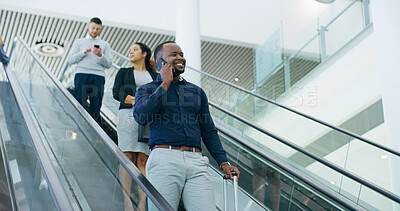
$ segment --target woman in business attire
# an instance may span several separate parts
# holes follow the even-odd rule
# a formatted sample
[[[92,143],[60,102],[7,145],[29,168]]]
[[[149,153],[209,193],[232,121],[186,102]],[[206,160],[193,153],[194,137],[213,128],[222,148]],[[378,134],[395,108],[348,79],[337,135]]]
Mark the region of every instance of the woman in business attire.
[[[129,57],[134,66],[127,68],[121,68],[118,72],[116,76],[113,88],[113,97],[120,102],[118,117],[117,131],[118,133],[118,145],[124,153],[138,168],[144,176],[146,176],[145,167],[150,151],[147,143],[138,141],[138,132],[139,126],[133,117],[133,107],[135,103],[135,94],[138,87],[155,80],[158,74],[154,66],[155,64],[154,60],[151,60],[151,50],[147,45],[139,42],[137,42],[130,46]],[[120,168],[119,174],[123,190],[125,210],[133,210],[130,198],[132,180],[129,174],[125,170],[124,168]],[[139,210],[144,210],[146,205],[146,196],[138,186],[139,203],[138,206]]]

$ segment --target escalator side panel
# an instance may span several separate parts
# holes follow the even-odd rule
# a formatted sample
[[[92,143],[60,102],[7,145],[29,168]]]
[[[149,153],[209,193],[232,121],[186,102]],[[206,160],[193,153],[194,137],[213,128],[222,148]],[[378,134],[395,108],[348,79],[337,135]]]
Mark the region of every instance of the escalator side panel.
[[[25,93],[29,93],[29,101],[32,107],[33,112],[40,125],[40,129],[44,134],[51,149],[56,158],[62,167],[62,171],[58,172],[66,176],[68,183],[72,188],[80,205],[84,209],[100,210],[103,209],[122,209],[122,196],[121,191],[117,192],[116,190],[120,183],[116,179],[118,175],[118,162],[112,158],[113,156],[89,125],[80,116],[67,100],[63,96],[58,88],[47,85],[45,79],[41,84],[37,81],[31,82],[34,75],[17,72],[22,87]]]
[[[8,180],[6,176],[6,170],[4,165],[4,161],[2,153],[0,153],[0,210],[12,210],[13,208],[12,203],[12,199],[10,196],[10,188],[8,184]],[[1,137],[1,133],[0,136],[0,142],[2,142]],[[1,84],[0,86],[1,88]]]
[[[0,97],[1,101],[0,106],[0,128],[5,154],[6,154],[9,168],[12,193],[14,194],[16,205],[21,210],[56,210],[53,200],[50,194],[49,190],[39,188],[40,182],[42,181],[41,174],[42,176],[41,169],[34,151],[30,138],[29,133],[15,99],[10,86],[6,81],[0,81]]]

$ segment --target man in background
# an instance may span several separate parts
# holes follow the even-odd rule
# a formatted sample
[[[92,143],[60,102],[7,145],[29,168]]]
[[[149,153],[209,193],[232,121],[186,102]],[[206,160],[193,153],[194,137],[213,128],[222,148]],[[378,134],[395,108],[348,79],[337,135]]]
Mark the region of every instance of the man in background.
[[[74,89],[74,96],[81,105],[85,107],[88,97],[90,104],[89,113],[100,125],[101,123],[100,110],[104,93],[105,75],[105,69],[112,66],[111,50],[109,44],[105,41],[101,40],[98,35],[100,34],[102,27],[102,22],[99,18],[95,17],[90,20],[88,27],[88,35],[84,38],[76,40],[72,47],[68,60],[69,65],[77,64],[75,68]]]
[[[3,63],[4,67],[6,67],[7,66],[9,62],[9,58],[7,57],[3,47],[3,42],[1,36],[0,37],[0,62]]]

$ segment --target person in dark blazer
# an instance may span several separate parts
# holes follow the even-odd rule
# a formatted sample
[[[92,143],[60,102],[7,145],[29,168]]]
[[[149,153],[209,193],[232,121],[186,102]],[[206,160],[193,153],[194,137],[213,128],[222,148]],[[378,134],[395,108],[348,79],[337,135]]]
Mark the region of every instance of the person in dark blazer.
[[[3,43],[1,36],[0,37],[0,62],[3,63],[4,66],[6,67],[8,65],[9,61],[9,59],[6,54],[3,47],[4,46]]]
[[[120,102],[117,127],[118,139],[118,146],[124,153],[138,168],[144,176],[146,176],[145,167],[150,151],[147,143],[138,141],[138,134],[139,126],[133,117],[133,107],[135,104],[135,94],[139,86],[146,84],[156,79],[158,74],[154,66],[155,62],[151,59],[151,50],[147,45],[139,42],[137,42],[130,47],[129,56],[130,61],[133,63],[133,66],[128,68],[121,68],[118,72],[116,76],[113,88],[113,98]],[[130,198],[131,192],[131,187],[132,179],[123,167],[119,171],[121,183],[123,189],[124,203],[125,210],[133,210]],[[138,208],[144,210],[146,205],[146,195],[139,187],[138,189],[139,201]]]

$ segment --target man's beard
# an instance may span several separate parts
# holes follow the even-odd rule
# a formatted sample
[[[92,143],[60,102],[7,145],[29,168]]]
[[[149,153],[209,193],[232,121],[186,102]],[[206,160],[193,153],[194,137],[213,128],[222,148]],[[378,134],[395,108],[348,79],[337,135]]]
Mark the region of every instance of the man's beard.
[[[184,73],[184,68],[182,71],[177,69],[174,65],[173,67],[174,69],[173,74],[173,78],[175,78],[181,74]]]

